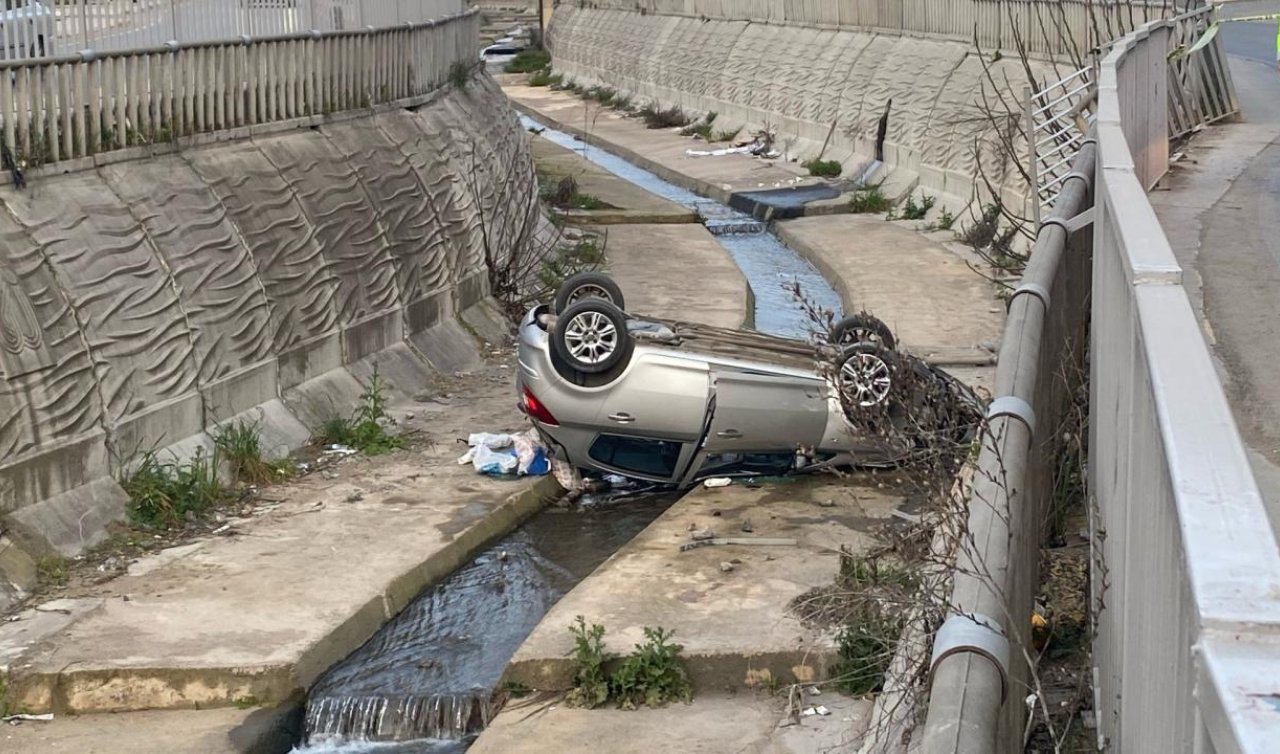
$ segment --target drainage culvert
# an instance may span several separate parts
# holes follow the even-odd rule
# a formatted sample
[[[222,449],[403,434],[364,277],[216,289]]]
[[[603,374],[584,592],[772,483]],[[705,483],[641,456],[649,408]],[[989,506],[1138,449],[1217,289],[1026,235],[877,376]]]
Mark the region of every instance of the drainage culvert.
[[[842,310],[840,299],[830,285],[812,265],[783,244],[759,221],[747,214],[679,187],[600,148],[592,146],[570,135],[545,126],[531,117],[521,115],[522,124],[553,143],[566,148],[610,172],[656,195],[695,211],[703,220],[705,225],[742,271],[755,297],[754,325],[762,332],[789,337],[804,337],[812,330],[813,324],[798,302],[783,286],[796,282],[808,302],[833,312],[838,320]]]
[[[325,674],[310,690],[306,712],[304,742],[297,751],[313,754],[413,753],[418,754],[450,754],[463,751],[490,720],[494,688],[511,656],[555,602],[671,505],[676,496],[654,494],[605,501],[571,510],[556,508],[543,511],[439,584],[427,589],[365,644]]]

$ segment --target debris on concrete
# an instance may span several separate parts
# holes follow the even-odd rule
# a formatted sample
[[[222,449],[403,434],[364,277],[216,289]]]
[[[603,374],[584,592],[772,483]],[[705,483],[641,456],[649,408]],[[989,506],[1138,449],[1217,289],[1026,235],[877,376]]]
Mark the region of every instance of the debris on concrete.
[[[0,719],[4,722],[14,725],[27,721],[44,722],[52,721],[54,717],[53,713],[37,714],[29,714],[21,713],[5,716]]]
[[[704,481],[704,486],[708,488],[719,488],[728,486],[732,484],[732,479],[722,477],[720,478],[710,478]]]
[[[324,455],[344,457],[355,455],[358,451],[349,446],[341,444],[333,444],[325,446],[324,451]]]
[[[695,541],[705,541],[712,540],[715,536],[714,532],[710,529],[693,530],[691,534],[691,539]]]
[[[729,545],[752,546],[797,546],[797,540],[788,538],[753,537],[747,538],[727,538],[705,537],[699,538],[699,535],[707,532],[696,532],[691,536],[695,541],[681,545],[680,551],[684,552],[704,546],[725,546]]]
[[[459,465],[472,464],[477,472],[493,476],[513,474],[524,476],[528,475],[539,476],[547,474],[550,470],[550,464],[544,447],[533,430],[518,434],[472,433],[468,439],[469,450],[456,460]]]
[[[754,531],[753,525],[749,519],[744,520],[741,526],[741,531],[745,533],[750,533]]]
[[[805,709],[802,714],[805,716],[828,716],[831,714],[829,709],[821,705],[816,706],[812,706]]]
[[[726,573],[732,572],[736,568],[733,564],[727,561],[724,561],[719,564],[720,571]]]

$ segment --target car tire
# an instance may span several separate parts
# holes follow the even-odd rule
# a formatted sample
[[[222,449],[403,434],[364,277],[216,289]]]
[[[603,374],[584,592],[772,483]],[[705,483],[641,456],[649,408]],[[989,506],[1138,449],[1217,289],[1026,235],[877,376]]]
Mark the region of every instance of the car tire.
[[[552,337],[552,346],[556,355],[575,371],[584,374],[600,374],[617,368],[630,353],[626,316],[621,309],[606,300],[592,297],[579,300],[557,315]]]
[[[601,299],[610,303],[620,310],[625,311],[625,301],[621,290],[609,275],[597,272],[582,272],[568,278],[558,288],[554,302],[554,311],[558,313],[565,311],[576,302],[590,298]]]
[[[842,400],[849,409],[868,409],[885,404],[894,392],[897,362],[891,350],[874,342],[862,341],[843,348],[836,368],[836,380]]]
[[[831,344],[843,347],[863,342],[871,342],[876,343],[889,350],[896,350],[896,340],[887,325],[879,319],[868,314],[858,314],[845,317],[832,327],[829,338]]]

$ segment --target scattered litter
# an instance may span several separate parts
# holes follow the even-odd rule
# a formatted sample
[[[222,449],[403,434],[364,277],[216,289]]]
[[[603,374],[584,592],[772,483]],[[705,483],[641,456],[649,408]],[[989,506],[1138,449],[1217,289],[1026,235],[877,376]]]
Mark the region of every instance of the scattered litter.
[[[631,482],[625,477],[614,474],[608,474],[604,476],[604,481],[608,482],[611,486],[623,486],[628,484]]]
[[[816,687],[809,687],[808,692],[810,696],[819,696],[822,692],[820,688]]]
[[[820,507],[827,507],[825,508],[835,507],[835,503],[834,500],[827,499],[829,500],[823,500],[818,503]]]
[[[14,725],[20,722],[26,721],[43,722],[53,721],[54,717],[53,713],[37,714],[27,714],[23,713],[19,714],[10,715],[0,718],[4,722]]]
[[[750,538],[698,538],[704,532],[695,532],[692,536],[694,541],[680,546],[680,551],[683,552],[705,546],[741,545],[746,546],[796,546],[797,542],[795,539],[754,537]]]
[[[744,520],[741,526],[741,531],[745,533],[749,533],[753,532],[753,526],[750,520]]]
[[[720,563],[720,571],[726,573],[734,571],[734,565],[731,563],[726,561]]]
[[[892,516],[912,524],[919,524],[921,521],[921,516],[897,509],[891,511],[891,516]]]
[[[23,616],[19,615],[12,615],[5,618],[4,619],[5,622],[17,622],[23,619]]]
[[[349,446],[341,444],[333,444],[325,446],[324,451],[325,455],[330,455],[344,457],[354,455],[358,452],[355,449]]]
[[[345,502],[350,503],[354,503],[362,501],[364,498],[363,492],[357,491],[350,494],[345,498]]]
[[[805,716],[828,716],[831,714],[829,709],[821,705],[816,706],[812,706],[805,709],[802,714]]]
[[[704,487],[711,488],[719,488],[728,486],[732,484],[732,478],[711,478],[704,481]]]
[[[691,534],[691,539],[695,541],[703,541],[712,539],[716,536],[713,531],[709,529],[693,530]]]
[[[698,529],[696,523],[692,523],[692,522],[687,525],[687,529],[685,530],[692,532]]]
[[[472,433],[468,439],[469,450],[457,459],[459,465],[471,463],[478,473],[496,476],[511,474],[540,476],[548,473],[550,466],[545,450],[533,429],[524,433],[510,434]]]
[[[221,526],[211,532],[212,535],[217,535],[227,531],[232,528],[230,523]]]

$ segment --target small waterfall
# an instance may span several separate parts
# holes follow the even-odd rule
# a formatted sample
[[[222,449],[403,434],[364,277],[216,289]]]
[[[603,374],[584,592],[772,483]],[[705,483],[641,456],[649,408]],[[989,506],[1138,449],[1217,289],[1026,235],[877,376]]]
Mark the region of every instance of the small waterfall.
[[[310,700],[306,714],[304,740],[309,744],[331,741],[405,741],[426,739],[462,740],[480,733],[487,725],[492,714],[492,699],[488,692],[474,694],[328,697]]]

